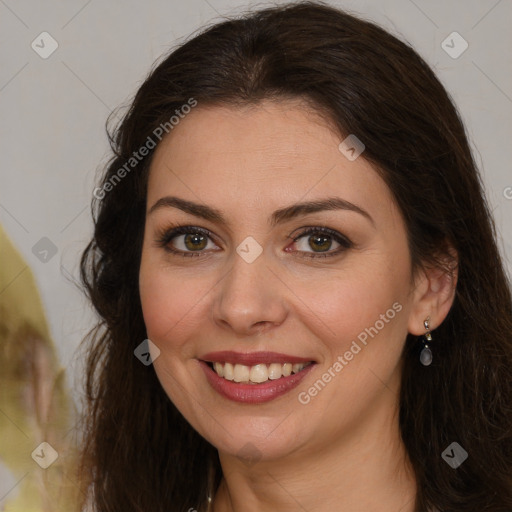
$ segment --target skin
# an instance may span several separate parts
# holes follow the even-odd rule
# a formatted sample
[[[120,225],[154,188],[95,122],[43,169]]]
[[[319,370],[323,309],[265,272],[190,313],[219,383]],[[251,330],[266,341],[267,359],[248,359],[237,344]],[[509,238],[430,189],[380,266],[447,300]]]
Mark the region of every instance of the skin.
[[[404,222],[388,187],[363,156],[351,162],[337,148],[342,139],[327,122],[300,101],[264,102],[252,107],[198,106],[159,144],[151,164],[147,196],[148,207],[140,271],[140,294],[148,337],[162,350],[153,365],[163,388],[191,425],[218,449],[225,477],[214,500],[214,511],[366,511],[413,512],[416,484],[398,429],[400,356],[408,332],[417,335],[424,334],[423,320],[430,315],[432,330],[444,320],[453,301],[455,281],[436,269],[413,273]],[[318,363],[295,390],[264,404],[242,404],[228,401],[210,387],[197,361],[204,353],[219,350],[249,352],[269,350],[307,358]],[[159,231],[174,223],[209,229],[212,235],[199,258],[168,254],[156,241]],[[299,392],[307,391],[350,347],[353,341],[398,302],[401,308],[331,381],[305,405],[298,401]],[[267,220],[274,211],[297,202],[323,199],[335,195],[367,211],[372,220],[353,210],[326,210],[291,219],[272,228]],[[289,236],[297,236],[308,226],[331,228],[350,239],[354,245],[331,257],[307,258],[322,253],[311,233],[294,242]],[[221,209],[227,224],[202,219],[171,206],[149,211],[156,201],[167,194]],[[250,235],[264,250],[254,262],[248,264],[235,250]],[[193,245],[184,246],[185,235],[177,235],[169,245],[193,253]],[[239,456],[245,445],[256,460],[248,461]],[[331,254],[341,246],[329,237]]]

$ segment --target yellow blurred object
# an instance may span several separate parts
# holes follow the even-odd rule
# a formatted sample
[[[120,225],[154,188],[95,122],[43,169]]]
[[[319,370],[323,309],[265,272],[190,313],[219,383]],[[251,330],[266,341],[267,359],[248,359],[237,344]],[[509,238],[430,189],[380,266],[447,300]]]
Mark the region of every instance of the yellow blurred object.
[[[79,491],[76,481],[76,447],[73,441],[75,411],[66,389],[64,369],[60,367],[54,345],[51,339],[42,304],[32,272],[0,226],[0,512],[70,512],[78,510],[76,505]],[[42,468],[56,458],[46,469]]]

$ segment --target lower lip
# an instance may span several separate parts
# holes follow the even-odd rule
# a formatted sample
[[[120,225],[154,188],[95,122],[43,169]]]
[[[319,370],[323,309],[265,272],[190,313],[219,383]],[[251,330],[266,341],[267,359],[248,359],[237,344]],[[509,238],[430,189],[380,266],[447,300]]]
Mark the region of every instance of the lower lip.
[[[204,361],[200,361],[200,365],[205,373],[207,380],[214,390],[224,397],[236,402],[254,404],[267,402],[277,398],[287,393],[297,386],[306,376],[316,364],[312,363],[296,374],[274,380],[270,380],[261,384],[254,384],[238,383],[233,381],[229,381],[221,377]]]

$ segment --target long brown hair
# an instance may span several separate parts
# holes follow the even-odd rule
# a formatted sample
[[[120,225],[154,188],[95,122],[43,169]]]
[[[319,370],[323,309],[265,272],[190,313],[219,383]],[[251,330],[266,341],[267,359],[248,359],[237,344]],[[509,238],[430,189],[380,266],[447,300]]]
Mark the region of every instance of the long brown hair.
[[[264,99],[302,98],[312,103],[342,136],[354,133],[366,146],[364,154],[389,186],[406,222],[411,256],[415,270],[425,265],[441,266],[448,272],[451,245],[458,253],[458,279],[455,299],[448,317],[434,332],[435,361],[428,368],[420,365],[418,338],[409,335],[404,346],[400,415],[400,431],[419,483],[415,511],[421,512],[435,506],[442,511],[512,511],[512,303],[510,290],[497,246],[494,226],[464,128],[451,99],[429,67],[411,47],[375,25],[318,2],[302,2],[261,10],[211,26],[175,49],[153,69],[136,94],[129,110],[111,137],[113,156],[92,206],[95,227],[94,236],[82,255],[81,274],[86,291],[101,319],[88,338],[86,425],[82,464],[83,488],[88,490],[96,511],[184,511],[204,508],[208,488],[217,486],[222,475],[216,450],[193,430],[166,396],[151,366],[145,367],[134,355],[134,350],[146,337],[138,289],[138,275],[145,217],[146,183],[153,150],[132,168],[125,166],[134,153],[156,135],[155,131],[193,97],[200,105],[253,105]],[[468,452],[468,459],[455,470],[442,459],[442,453],[454,441]]]

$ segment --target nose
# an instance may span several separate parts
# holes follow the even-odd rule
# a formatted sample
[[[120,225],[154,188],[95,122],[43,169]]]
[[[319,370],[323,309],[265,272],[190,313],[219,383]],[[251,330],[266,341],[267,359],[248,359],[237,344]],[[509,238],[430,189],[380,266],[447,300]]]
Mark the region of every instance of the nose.
[[[215,289],[215,296],[212,308],[212,313],[215,324],[240,336],[246,336],[264,334],[274,327],[281,325],[287,316],[286,298],[283,292],[285,287],[281,280],[277,278],[277,273],[269,267],[263,254],[251,263],[247,263],[237,253],[231,268]]]

